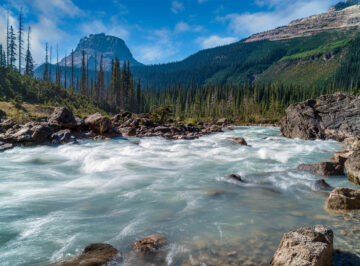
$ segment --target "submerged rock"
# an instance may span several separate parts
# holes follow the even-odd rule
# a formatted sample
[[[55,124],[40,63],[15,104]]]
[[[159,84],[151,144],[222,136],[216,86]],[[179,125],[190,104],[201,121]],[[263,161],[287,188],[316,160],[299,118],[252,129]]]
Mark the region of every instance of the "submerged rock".
[[[245,139],[241,137],[229,137],[231,138],[226,138],[229,140],[233,142],[237,143],[241,145],[246,146],[248,145]]]
[[[82,253],[78,256],[61,261],[50,265],[59,266],[74,266],[78,265],[91,266],[100,266],[105,264],[109,262],[115,258],[119,253],[119,251],[111,245],[102,243],[95,243],[97,244],[92,244],[86,247]]]
[[[321,163],[313,164],[302,164],[297,167],[297,170],[306,171],[313,173],[317,175],[326,177],[331,176],[343,176],[344,174],[344,167],[340,163],[334,162],[319,162]]]
[[[321,179],[314,181],[312,185],[314,190],[330,190],[331,188],[331,187],[324,179]]]
[[[332,191],[326,200],[326,201],[325,205],[326,209],[333,211],[348,211],[353,210],[360,209],[360,190],[356,190],[348,188],[336,188],[336,189]]]
[[[57,109],[56,107],[49,120],[49,124],[56,124],[60,126],[62,128],[73,128],[77,126],[77,122],[72,112],[68,109],[64,107],[58,107]]]
[[[284,235],[280,244],[270,263],[273,266],[287,265],[298,266],[304,265],[323,266],[329,266],[333,265],[333,231],[328,227],[320,225],[309,227],[303,227],[285,234]]]
[[[345,163],[345,167],[347,172],[349,181],[350,181],[358,185],[360,185],[360,149],[354,151],[352,155],[348,158]]]
[[[85,119],[85,125],[87,126],[96,133],[101,134],[108,132],[109,132],[112,126],[111,121],[108,117],[106,117],[99,113],[94,113],[96,114],[91,115]]]
[[[149,254],[153,253],[158,250],[166,244],[166,239],[163,235],[159,234],[154,234],[143,238],[141,240],[135,241],[132,245],[133,248],[145,254]]]
[[[244,181],[240,175],[236,174],[231,174],[227,176],[226,179],[230,179],[235,180],[240,182],[244,182]]]
[[[281,132],[285,137],[307,139],[326,139],[331,138],[339,140],[342,140],[349,137],[360,137],[360,121],[359,117],[360,111],[360,97],[344,93],[338,93],[334,94],[321,96],[317,99],[313,99],[291,105],[287,108],[285,116],[281,124]]]

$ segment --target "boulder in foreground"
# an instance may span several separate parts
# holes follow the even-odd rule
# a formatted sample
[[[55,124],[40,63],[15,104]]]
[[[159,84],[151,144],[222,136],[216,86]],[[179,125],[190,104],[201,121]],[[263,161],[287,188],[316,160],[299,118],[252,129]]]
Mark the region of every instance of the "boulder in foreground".
[[[349,211],[353,210],[360,209],[360,190],[356,190],[348,188],[335,188],[330,194],[326,200],[326,204],[325,205],[326,209],[330,210],[331,211]]]
[[[58,266],[74,266],[78,265],[89,266],[100,266],[105,264],[114,259],[118,255],[119,251],[111,245],[102,243],[95,243],[97,244],[92,244],[86,247],[82,253],[79,256],[61,261],[51,265]]]
[[[303,227],[285,234],[284,235],[280,244],[270,263],[271,266],[306,266],[310,265],[315,266],[333,266],[333,231],[328,227],[320,225],[310,227]]]
[[[311,172],[317,175],[326,177],[333,176],[343,176],[344,174],[344,166],[339,163],[335,162],[319,162],[321,163],[313,164],[302,164],[297,167],[298,170]]]
[[[166,238],[162,235],[158,234],[154,234],[143,238],[143,239],[136,241],[132,245],[134,249],[143,253],[144,254],[151,254],[155,252],[165,245],[166,243]]]

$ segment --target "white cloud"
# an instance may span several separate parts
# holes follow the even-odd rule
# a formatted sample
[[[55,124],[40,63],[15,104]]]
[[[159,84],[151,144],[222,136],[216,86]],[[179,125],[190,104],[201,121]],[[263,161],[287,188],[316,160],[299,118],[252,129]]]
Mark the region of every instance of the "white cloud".
[[[198,25],[190,25],[184,22],[180,22],[176,24],[174,31],[175,33],[190,32],[199,32],[203,30],[203,27]]]
[[[293,20],[306,17],[324,12],[331,6],[332,1],[316,0],[297,0],[290,2],[279,0],[256,0],[255,3],[260,6],[266,6],[270,8],[270,10],[266,12],[247,13],[239,14],[230,14],[224,17],[217,18],[219,19],[217,20],[229,22],[229,30],[237,36],[246,37],[251,34],[257,33],[273,29],[277,27],[286,25]]]
[[[185,10],[183,3],[176,0],[174,0],[173,2],[172,0],[171,11],[175,14],[177,14]]]
[[[199,38],[195,41],[200,44],[200,46],[204,49],[211,48],[215,47],[229,44],[234,42],[238,40],[234,37],[221,37],[217,35],[212,35],[206,38],[202,37]]]
[[[26,0],[31,3],[33,7],[39,10],[44,14],[48,15],[52,14],[57,16],[55,17],[62,16],[73,17],[82,15],[84,14],[82,10],[77,7],[71,0],[30,0]]]

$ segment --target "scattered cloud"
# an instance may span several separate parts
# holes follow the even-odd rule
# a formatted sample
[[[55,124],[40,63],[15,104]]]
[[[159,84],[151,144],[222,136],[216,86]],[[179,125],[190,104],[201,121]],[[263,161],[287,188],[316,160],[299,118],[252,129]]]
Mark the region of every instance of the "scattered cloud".
[[[300,18],[306,17],[326,11],[329,7],[329,1],[317,0],[299,0],[288,2],[277,0],[256,0],[255,3],[259,6],[266,6],[272,8],[267,12],[261,12],[237,14],[236,13],[225,15],[227,16],[216,18],[220,21],[228,22],[228,28],[233,35],[245,37],[252,34],[272,29],[281,26],[286,25],[293,20]]]
[[[33,7],[39,10],[44,14],[51,15],[56,15],[56,17],[61,16],[71,17],[80,16],[84,15],[84,12],[80,9],[70,0],[45,0],[47,1],[41,0],[27,0],[27,2],[31,3]]]
[[[185,10],[183,3],[179,1],[175,0],[173,2],[172,0],[171,8],[170,8],[173,13],[176,14],[177,14]]]
[[[175,33],[190,32],[201,32],[203,29],[203,27],[198,25],[190,25],[187,23],[184,22],[180,22],[176,24],[174,31]]]
[[[211,48],[215,47],[229,44],[234,42],[238,40],[234,37],[221,37],[217,35],[212,35],[208,37],[201,37],[196,40],[196,42],[200,44],[200,46],[204,49]]]

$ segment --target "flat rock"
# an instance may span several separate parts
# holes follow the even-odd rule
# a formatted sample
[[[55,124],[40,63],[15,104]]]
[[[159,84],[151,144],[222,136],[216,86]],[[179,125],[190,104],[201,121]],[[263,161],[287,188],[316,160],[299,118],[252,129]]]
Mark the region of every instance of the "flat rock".
[[[143,238],[141,240],[135,241],[132,245],[133,248],[145,254],[150,254],[155,252],[165,245],[166,243],[166,239],[163,235],[159,234],[154,234]]]
[[[358,185],[360,185],[360,148],[352,153],[346,161],[345,163],[345,167],[347,172],[349,181],[350,181]]]
[[[74,266],[78,265],[91,266],[100,266],[105,264],[109,262],[115,258],[119,253],[119,251],[111,245],[102,243],[95,243],[97,244],[92,244],[86,247],[82,253],[78,256],[71,258],[52,264],[50,265],[59,266]]]
[[[325,206],[327,210],[334,211],[349,211],[353,210],[360,209],[360,190],[356,190],[348,188],[335,188],[330,194],[326,200]]]
[[[277,250],[270,263],[273,266],[284,266],[288,265],[295,266],[333,266],[333,231],[328,227],[320,225],[310,227],[303,227],[288,233],[285,233]]]
[[[5,143],[0,141],[0,152],[10,149],[11,149],[15,146],[13,144],[9,143]]]
[[[334,162],[319,162],[321,163],[313,164],[302,164],[297,167],[297,170],[306,171],[313,173],[317,175],[326,177],[331,176],[343,176],[344,174],[344,167],[340,163]]]
[[[286,114],[281,123],[281,132],[285,137],[307,139],[331,139],[344,140],[345,138],[360,137],[360,97],[344,93],[335,93],[337,94],[323,95],[316,99],[312,99],[302,102],[290,105],[286,110]]]

